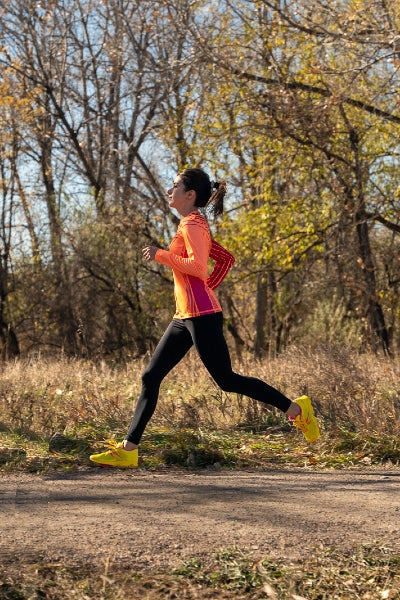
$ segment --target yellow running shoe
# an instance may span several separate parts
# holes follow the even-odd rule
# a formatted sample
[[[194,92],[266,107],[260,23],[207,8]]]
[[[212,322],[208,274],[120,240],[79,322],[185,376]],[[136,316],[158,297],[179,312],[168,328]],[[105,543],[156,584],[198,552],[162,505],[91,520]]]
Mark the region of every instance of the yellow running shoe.
[[[316,418],[314,415],[313,409],[310,398],[305,395],[293,401],[301,407],[301,414],[294,419],[291,419],[294,425],[300,429],[308,442],[316,442],[320,436],[319,426]]]
[[[123,443],[117,443],[111,439],[108,443],[110,447],[110,449],[102,453],[94,454],[89,457],[91,461],[101,466],[107,467],[136,468],[138,465],[138,450],[136,449],[129,451],[124,450]]]

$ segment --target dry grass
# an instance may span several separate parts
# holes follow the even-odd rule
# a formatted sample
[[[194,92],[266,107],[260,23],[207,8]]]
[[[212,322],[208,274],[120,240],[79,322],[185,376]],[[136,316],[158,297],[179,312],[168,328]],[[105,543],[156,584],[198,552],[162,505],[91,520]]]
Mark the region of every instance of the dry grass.
[[[356,547],[352,552],[346,553],[326,547],[317,548],[305,558],[296,562],[271,560],[267,557],[257,557],[246,554],[237,549],[225,550],[216,555],[197,556],[173,571],[138,572],[111,562],[95,567],[75,564],[70,566],[59,563],[48,564],[4,565],[0,570],[0,600],[24,600],[40,598],[51,600],[60,600],[74,598],[82,600],[116,600],[124,598],[142,598],[146,600],[172,599],[205,600],[212,599],[263,600],[394,600],[400,597],[399,556],[388,548],[378,547]]]
[[[368,462],[368,457],[397,462],[400,455],[399,435],[400,393],[398,388],[400,361],[368,355],[357,355],[345,350],[311,352],[292,348],[284,356],[256,363],[248,357],[234,367],[240,372],[260,377],[292,398],[304,393],[312,396],[328,447],[319,445],[318,454],[326,457],[334,451],[341,455],[355,455]],[[41,359],[4,364],[0,384],[0,430],[6,450],[37,443],[36,453],[46,453],[47,443],[53,433],[62,432],[91,444],[123,435],[129,422],[131,413],[140,390],[140,378],[143,362],[134,362],[121,366],[62,358],[54,361]],[[267,447],[260,446],[253,452],[248,450],[256,445],[256,438],[242,438],[246,434],[263,434],[262,440],[267,444],[269,435],[274,433],[274,454],[287,442],[293,444],[286,418],[276,410],[268,410],[259,403],[237,395],[224,393],[214,384],[195,354],[191,353],[163,382],[158,406],[149,431],[155,431],[154,445],[146,439],[148,455],[156,451],[157,441],[168,433],[170,446],[177,445],[180,453],[185,446],[192,445],[186,452],[187,457],[200,443],[212,450],[225,444],[221,437],[230,431],[230,445],[226,443],[226,455],[221,457],[223,463],[234,466],[236,461],[225,458],[245,448],[245,466],[259,466],[267,456]],[[183,464],[179,456],[175,462],[169,455],[170,464]],[[338,463],[348,465],[351,461],[339,459]],[[159,464],[164,458],[160,455],[154,464]],[[243,451],[238,463],[243,464]],[[182,433],[190,430],[190,436]],[[213,462],[221,462],[217,456]]]
[[[140,389],[140,379],[143,363],[138,361],[122,366],[113,367],[104,362],[97,363],[63,358],[54,361],[40,360],[4,364],[0,385],[0,399],[3,424],[21,430],[30,430],[39,436],[49,436],[52,432],[72,428],[91,421],[127,423]],[[400,374],[400,361],[368,355],[357,355],[347,351],[319,351],[312,354],[305,350],[291,349],[284,356],[256,363],[249,357],[234,367],[239,372],[260,377],[292,398],[306,393],[311,396],[321,416],[328,425],[344,425],[352,423],[354,427],[382,433],[397,430],[400,413],[400,392],[398,385]],[[194,423],[198,420],[208,428],[235,427],[268,414],[260,404],[234,394],[225,394],[213,382],[195,355],[191,353],[163,382],[154,423],[161,425],[175,421],[176,425]]]

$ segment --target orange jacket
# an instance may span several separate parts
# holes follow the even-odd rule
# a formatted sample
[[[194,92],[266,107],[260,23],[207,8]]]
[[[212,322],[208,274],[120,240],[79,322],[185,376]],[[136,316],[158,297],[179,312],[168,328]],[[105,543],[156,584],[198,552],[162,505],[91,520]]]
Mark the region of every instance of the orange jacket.
[[[176,234],[172,240],[168,250],[158,250],[155,256],[155,261],[170,267],[173,271],[176,308],[175,319],[190,318],[222,311],[221,307],[213,291],[223,280],[234,263],[234,257],[214,240],[212,240],[207,221],[199,212],[194,211],[180,221]],[[208,257],[215,261],[214,269],[208,277]]]

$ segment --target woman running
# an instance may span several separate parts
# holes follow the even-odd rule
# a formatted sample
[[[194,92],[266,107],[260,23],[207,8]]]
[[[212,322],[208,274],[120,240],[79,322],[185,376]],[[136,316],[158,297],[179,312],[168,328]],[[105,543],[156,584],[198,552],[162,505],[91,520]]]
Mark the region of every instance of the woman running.
[[[165,377],[181,360],[193,345],[206,368],[214,380],[224,391],[242,394],[275,407],[285,413],[295,426],[299,427],[308,442],[315,442],[319,437],[319,430],[310,399],[305,395],[293,402],[277,390],[259,379],[238,374],[232,370],[231,361],[223,330],[222,309],[213,291],[223,280],[234,263],[234,256],[212,239],[206,218],[199,212],[198,208],[212,205],[214,216],[222,213],[226,186],[224,182],[212,184],[207,174],[199,168],[188,168],[179,173],[168,193],[169,206],[177,211],[180,217],[180,223],[168,250],[149,245],[142,250],[145,261],[155,261],[171,268],[173,273],[176,311],[172,321],[167,328],[142,376],[142,389],[125,440],[103,453],[91,455],[90,459],[99,465],[121,467],[138,467],[138,446],[146,426],[155,411],[161,382]],[[212,274],[207,275],[208,258],[216,262]]]

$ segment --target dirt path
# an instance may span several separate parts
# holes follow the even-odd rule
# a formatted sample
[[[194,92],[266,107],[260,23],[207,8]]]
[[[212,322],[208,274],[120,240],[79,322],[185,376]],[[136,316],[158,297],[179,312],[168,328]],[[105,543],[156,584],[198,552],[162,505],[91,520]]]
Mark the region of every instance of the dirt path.
[[[262,557],[294,558],[321,544],[346,549],[353,545],[374,543],[390,547],[400,552],[400,470],[372,470],[361,472],[324,472],[284,471],[212,473],[157,473],[108,470],[89,468],[72,474],[54,474],[43,477],[25,474],[4,475],[0,477],[0,558],[6,560],[63,562],[71,565],[103,561],[116,555],[135,569],[179,565],[185,559],[207,552],[236,547]]]

